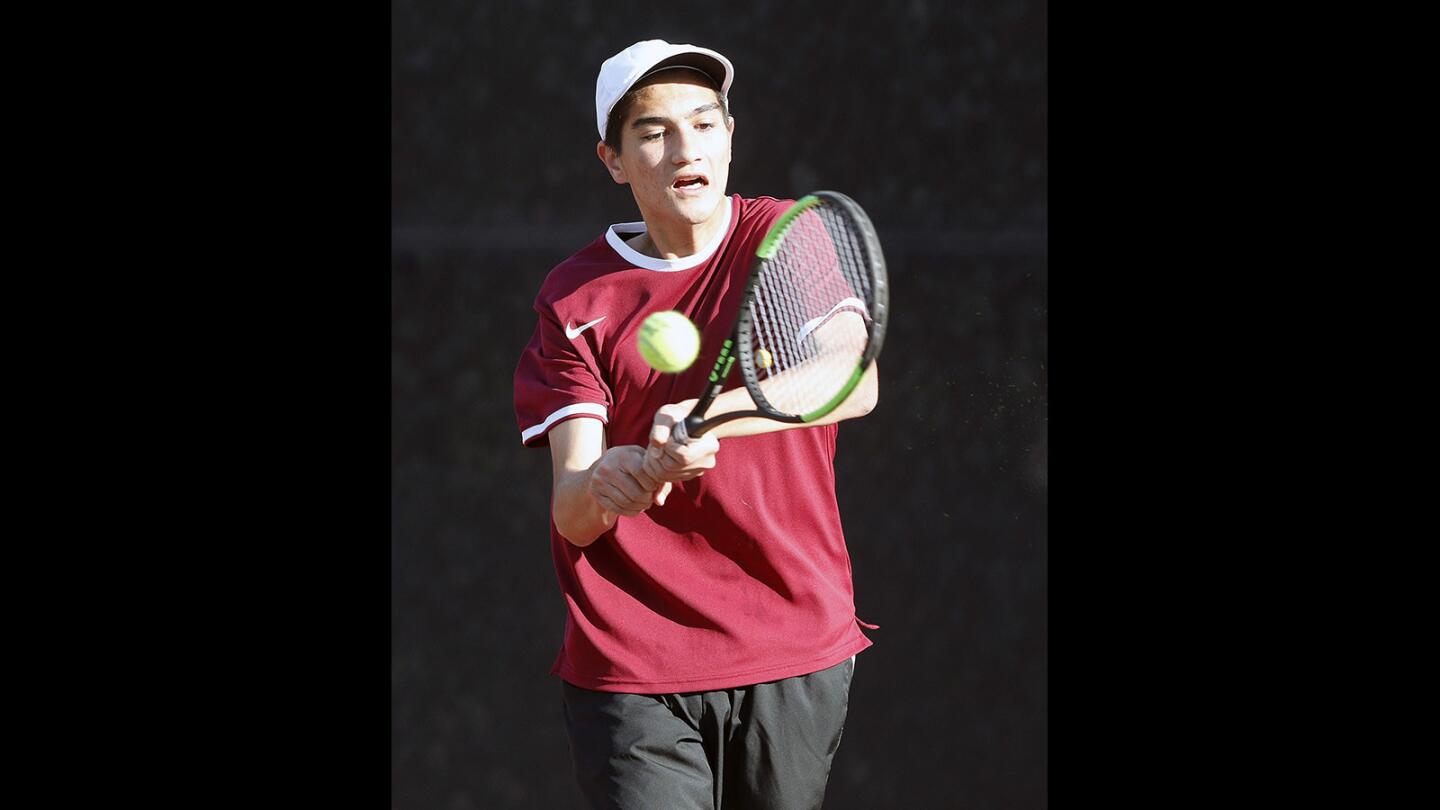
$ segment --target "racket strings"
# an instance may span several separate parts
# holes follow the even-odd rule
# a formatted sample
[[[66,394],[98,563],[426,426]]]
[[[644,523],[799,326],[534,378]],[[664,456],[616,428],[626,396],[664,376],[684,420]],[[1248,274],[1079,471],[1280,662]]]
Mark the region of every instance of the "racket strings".
[[[820,205],[803,213],[790,227],[775,255],[766,263],[751,300],[754,368],[766,400],[778,411],[799,416],[823,406],[844,386],[856,368],[868,342],[867,320],[874,298],[867,255],[861,239],[846,216],[829,206]]]

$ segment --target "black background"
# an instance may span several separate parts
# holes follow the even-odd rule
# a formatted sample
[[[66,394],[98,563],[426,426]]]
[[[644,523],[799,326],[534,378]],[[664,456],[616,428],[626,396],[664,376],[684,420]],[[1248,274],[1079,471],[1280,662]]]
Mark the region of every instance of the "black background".
[[[654,6],[639,3],[501,4],[396,2],[391,17],[390,592],[391,795],[393,808],[578,807],[558,703],[558,682],[548,675],[564,622],[547,539],[549,455],[521,447],[511,405],[510,374],[534,323],[530,304],[546,271],[613,222],[639,219],[627,189],[613,184],[594,155],[593,78],[601,60],[636,40],[653,37],[714,47],[736,64],[730,104],[737,122],[730,192],[793,197],[821,187],[845,191],[872,213],[889,263],[894,317],[883,356],[879,408],[842,428],[836,474],[861,617],[882,627],[858,662],[845,738],[834,763],[826,807],[1045,807],[1047,800],[1048,277],[1047,10],[1045,3],[768,4],[757,7]]]

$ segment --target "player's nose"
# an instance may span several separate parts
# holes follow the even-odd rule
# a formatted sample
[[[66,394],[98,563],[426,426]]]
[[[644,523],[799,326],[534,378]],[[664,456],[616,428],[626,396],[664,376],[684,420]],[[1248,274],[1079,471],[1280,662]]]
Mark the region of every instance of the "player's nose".
[[[672,158],[676,164],[684,165],[703,158],[703,153],[701,149],[701,139],[697,133],[686,127],[681,127],[671,141],[673,148]]]

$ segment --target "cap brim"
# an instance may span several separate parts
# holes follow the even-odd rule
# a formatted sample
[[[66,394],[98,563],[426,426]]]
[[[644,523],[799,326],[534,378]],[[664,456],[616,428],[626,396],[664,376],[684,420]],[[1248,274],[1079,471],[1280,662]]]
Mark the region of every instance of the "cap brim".
[[[702,53],[687,52],[669,57],[656,63],[631,85],[632,89],[648,76],[671,67],[687,67],[695,69],[709,76],[722,93],[727,93],[730,79],[729,71],[720,60]]]

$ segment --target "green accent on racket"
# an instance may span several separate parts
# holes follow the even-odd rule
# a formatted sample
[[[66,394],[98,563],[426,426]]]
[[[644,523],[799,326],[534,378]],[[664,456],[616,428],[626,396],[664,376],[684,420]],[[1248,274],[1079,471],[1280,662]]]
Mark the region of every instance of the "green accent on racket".
[[[842,389],[828,402],[816,409],[808,413],[800,415],[800,421],[808,423],[814,421],[830,413],[842,404],[859,383],[865,371],[865,366],[861,365],[856,368]]]
[[[812,194],[805,196],[798,200],[776,221],[756,252],[757,257],[761,259],[771,259],[782,243],[787,232],[795,220],[805,211],[821,202],[820,198]]]

